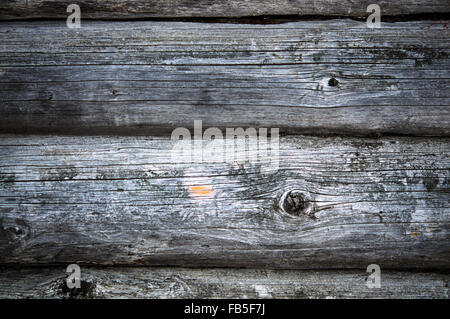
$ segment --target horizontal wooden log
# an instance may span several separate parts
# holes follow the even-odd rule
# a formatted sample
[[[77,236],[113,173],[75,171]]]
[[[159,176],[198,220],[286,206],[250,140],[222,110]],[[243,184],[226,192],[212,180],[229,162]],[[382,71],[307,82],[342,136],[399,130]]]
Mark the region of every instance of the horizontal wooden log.
[[[368,274],[365,270],[329,271],[259,270],[245,269],[196,269],[174,268],[103,268],[81,267],[81,289],[66,289],[66,268],[60,268],[46,268],[0,269],[0,298],[156,298],[160,299],[173,298],[247,298],[278,299],[291,298],[300,299],[373,298],[435,298],[448,299],[449,274],[413,272],[381,271],[381,288],[367,288],[366,283]]]
[[[75,1],[80,6],[83,19],[106,19],[155,18],[225,17],[226,18],[273,15],[290,15],[297,16],[314,15],[364,17],[368,16],[367,7],[374,2],[369,0],[344,1],[322,0],[258,0],[248,1],[226,0],[175,0],[170,2],[163,0],[150,1],[142,0],[99,0],[95,1],[89,0],[79,0]],[[65,18],[69,15],[66,12],[68,4],[75,3],[71,0],[9,0],[0,2],[0,19],[49,18]],[[434,13],[450,12],[450,4],[445,0],[402,0],[394,1],[382,0],[375,2],[381,6],[383,15],[391,16],[396,15]]]
[[[448,48],[449,30],[442,24],[431,21],[396,23],[383,23],[382,29],[368,29],[365,22],[343,20],[288,23],[280,25],[246,25],[169,22],[84,22],[81,29],[68,29],[63,21],[0,23],[0,132],[7,133],[115,134],[125,135],[168,134],[177,126],[192,128],[194,120],[203,120],[204,126],[231,127],[242,126],[265,127],[279,127],[281,132],[300,134],[347,134],[352,135],[391,134],[431,136],[449,136],[450,98],[448,94],[450,82]]]
[[[449,214],[449,139],[397,138],[374,139],[344,138],[284,137],[280,139],[277,169],[275,152],[257,159],[258,152],[237,152],[238,160],[226,163],[217,148],[215,157],[205,157],[205,163],[192,163],[190,156],[172,155],[175,142],[168,138],[130,137],[11,136],[0,136],[0,264],[66,264],[71,263],[117,265],[168,265],[200,267],[269,267],[290,269],[301,268],[307,269],[364,268],[373,263],[379,264],[383,269],[448,269],[450,257]]]

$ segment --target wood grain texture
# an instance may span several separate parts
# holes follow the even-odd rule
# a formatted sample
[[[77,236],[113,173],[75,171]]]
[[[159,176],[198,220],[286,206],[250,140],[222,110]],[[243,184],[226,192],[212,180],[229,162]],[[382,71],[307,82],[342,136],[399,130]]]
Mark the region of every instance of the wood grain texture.
[[[268,267],[290,269],[313,269],[364,268],[375,262],[385,269],[448,269],[450,257],[449,216],[449,139],[387,138],[382,139],[286,137],[280,139],[279,170],[262,170],[268,163],[266,158],[257,162],[225,163],[218,157],[211,157],[204,163],[191,163],[188,157],[178,156],[178,163],[174,163],[170,152],[174,144],[169,138],[141,137],[0,136],[0,264],[65,264],[72,263],[114,265],[161,265],[199,267]],[[287,213],[281,197],[289,190],[297,190],[304,194],[306,211],[297,217]]]
[[[281,132],[299,134],[399,135],[450,136],[449,69],[449,31],[444,24],[431,21],[384,23],[382,29],[369,29],[364,22],[345,20],[329,20],[291,23],[276,25],[245,25],[174,22],[84,22],[81,30],[68,29],[63,22],[0,23],[0,131],[4,133],[116,134],[123,135],[167,134],[177,126],[192,128],[194,120],[203,120],[205,126],[230,127],[242,126],[265,127],[279,127]]]
[[[304,271],[231,269],[143,268],[145,267],[129,268],[118,267],[112,268],[81,267],[81,291],[63,289],[66,277],[65,268],[44,268],[0,269],[0,298],[156,298],[160,299],[173,298],[193,298],[197,299],[222,298],[300,299],[373,298],[435,298],[448,299],[448,283],[450,276],[446,274],[415,272],[382,271],[380,289],[369,289],[366,285],[367,274],[363,270],[325,271]]]
[[[175,0],[171,1],[161,0],[150,1],[144,0],[79,0],[75,2],[81,6],[82,19],[106,19],[158,18],[215,17],[239,17],[273,15],[293,15],[297,16],[312,15],[363,17],[369,16],[365,9],[374,1],[366,0],[346,0],[342,1],[324,0],[258,0],[248,1],[226,0]],[[64,18],[68,16],[66,8],[75,1],[68,0],[2,0],[0,4],[0,19],[49,18]],[[397,15],[450,12],[450,3],[445,0],[400,0],[394,1],[382,0],[375,2],[381,6],[383,15]]]

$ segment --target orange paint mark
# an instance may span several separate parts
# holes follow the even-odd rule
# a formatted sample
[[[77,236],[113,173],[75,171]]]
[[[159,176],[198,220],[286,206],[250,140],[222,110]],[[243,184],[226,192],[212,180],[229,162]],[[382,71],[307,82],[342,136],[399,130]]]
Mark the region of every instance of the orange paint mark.
[[[216,192],[212,187],[211,185],[198,185],[194,186],[189,186],[189,191],[192,196],[197,196],[195,197],[202,196],[214,196],[214,195]]]
[[[410,235],[412,237],[418,237],[420,234],[421,233],[415,232],[411,232]]]

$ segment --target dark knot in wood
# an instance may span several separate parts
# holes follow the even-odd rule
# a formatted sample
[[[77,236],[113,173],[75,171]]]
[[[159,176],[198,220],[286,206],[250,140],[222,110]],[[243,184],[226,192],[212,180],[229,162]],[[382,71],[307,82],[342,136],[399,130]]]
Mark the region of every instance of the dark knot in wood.
[[[95,297],[96,283],[92,281],[88,281],[82,280],[80,282],[80,288],[68,288],[66,279],[61,279],[58,289],[58,293],[62,295],[63,298],[74,299],[91,299]]]
[[[310,202],[306,195],[302,192],[297,190],[292,190],[285,193],[282,197],[280,201],[280,205],[284,212],[294,216],[300,216],[308,212],[310,206]]]
[[[331,78],[330,80],[329,78],[328,85],[332,87],[337,87],[339,85],[339,81],[337,79],[333,78]]]

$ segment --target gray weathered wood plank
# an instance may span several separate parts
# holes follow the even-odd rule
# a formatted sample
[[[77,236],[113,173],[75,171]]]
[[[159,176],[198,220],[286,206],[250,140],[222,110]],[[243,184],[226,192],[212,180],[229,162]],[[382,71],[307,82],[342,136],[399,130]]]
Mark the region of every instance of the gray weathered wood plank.
[[[113,134],[129,135],[170,133],[176,126],[193,127],[193,120],[203,120],[205,126],[232,127],[238,126],[279,127],[281,132],[300,134],[352,134],[356,135],[389,134],[432,136],[450,136],[450,100],[448,87],[450,83],[449,46],[450,31],[443,25],[432,21],[385,23],[381,29],[369,29],[364,22],[345,20],[332,20],[289,23],[280,25],[246,25],[169,22],[86,22],[80,30],[68,29],[63,22],[28,22],[0,23],[0,132],[11,133]]]
[[[145,0],[99,0],[95,1],[87,0],[38,0],[29,1],[21,0],[2,0],[0,4],[0,19],[49,18],[66,18],[69,14],[65,12],[68,5],[74,3],[80,5],[83,19],[105,19],[162,18],[211,17],[233,18],[237,17],[275,15],[293,15],[297,16],[314,15],[364,17],[368,16],[367,7],[375,1],[369,0],[347,0],[343,1],[325,0],[258,0],[248,1],[226,0],[174,0],[170,1],[162,0],[149,1]],[[382,14],[388,16],[397,15],[450,12],[450,3],[445,0],[400,0],[394,1],[383,0],[375,2],[381,6]]]
[[[260,298],[264,299],[277,298],[313,299],[358,298],[398,298],[402,299],[417,298],[435,298],[448,299],[448,288],[449,274],[415,272],[381,271],[381,288],[368,288],[366,284],[367,274],[364,269],[359,270],[327,271],[309,271],[245,269],[196,269],[174,268],[105,268],[81,267],[82,291],[64,289],[66,275],[65,268],[46,268],[0,269],[0,298],[163,298]]]
[[[0,264],[64,264],[71,263],[199,266],[301,268],[363,268],[372,263],[380,264],[381,268],[410,269],[448,268],[450,259],[449,214],[449,139],[385,138],[381,139],[286,137],[280,139],[279,168],[268,165],[276,163],[274,156],[240,163],[224,163],[218,153],[203,163],[191,163],[188,156],[171,156],[174,143],[168,138],[141,137],[17,136],[0,136]],[[304,211],[299,210],[298,216],[293,216],[282,199],[284,193],[296,189],[302,194]]]

